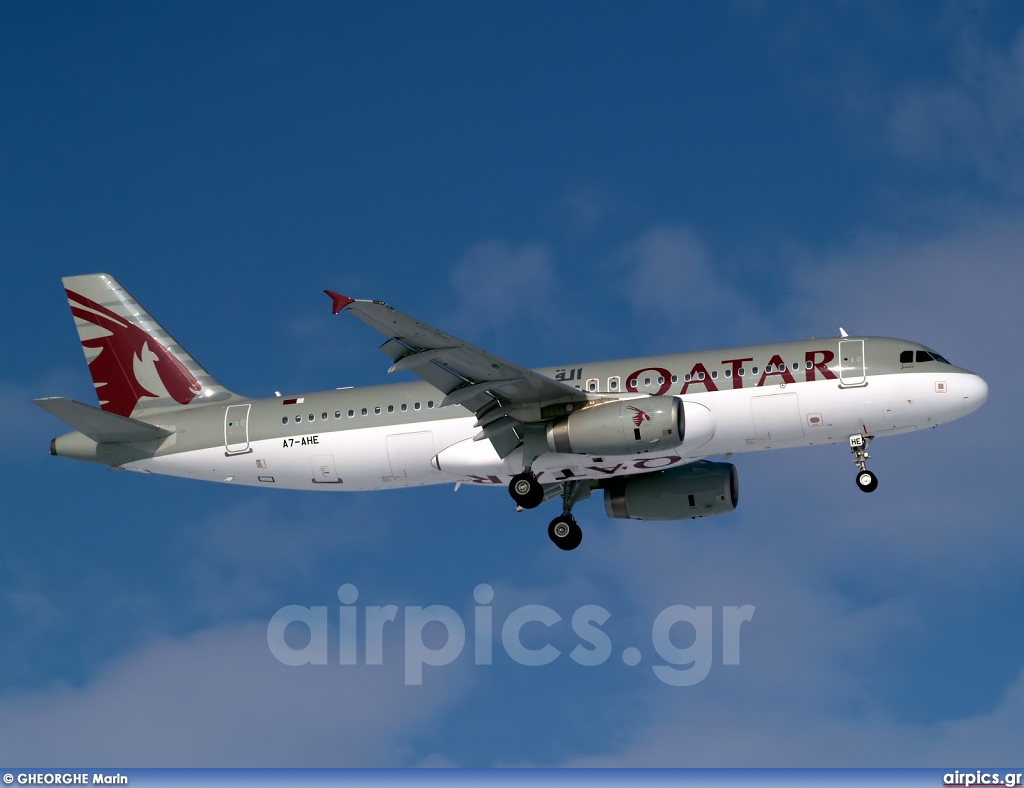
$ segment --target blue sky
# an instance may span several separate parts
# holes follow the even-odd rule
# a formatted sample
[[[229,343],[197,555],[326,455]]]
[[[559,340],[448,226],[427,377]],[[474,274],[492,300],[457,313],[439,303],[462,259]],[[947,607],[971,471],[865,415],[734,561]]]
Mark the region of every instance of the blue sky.
[[[718,3],[332,4],[190,3],[78,4],[0,3],[0,248],[7,284],[5,369],[0,378],[4,518],[0,543],[0,762],[45,765],[434,765],[925,766],[1012,762],[1024,737],[1023,592],[1016,439],[1024,426],[1012,393],[1024,384],[1018,341],[1024,219],[1024,12],[1018,3]],[[607,521],[599,498],[578,506],[586,541],[574,554],[560,554],[545,538],[548,511],[516,514],[504,492],[441,487],[377,494],[320,495],[240,489],[113,472],[46,456],[59,424],[30,404],[31,397],[61,395],[95,401],[59,277],[108,270],[226,387],[255,397],[385,381],[378,337],[355,320],[331,317],[323,288],[381,300],[528,366],[854,332],[917,339],[990,381],[988,405],[960,423],[872,446],[879,491],[859,494],[844,446],[738,456],[742,503],[735,514],[690,524]],[[583,604],[606,607],[613,658],[595,668],[573,664],[567,622],[550,632],[564,656],[545,667],[523,667],[497,651],[493,666],[474,666],[471,647],[449,666],[426,669],[422,687],[405,686],[399,628],[380,665],[286,667],[270,656],[265,631],[283,605],[327,606],[334,622],[342,583],[359,587],[359,605],[448,605],[471,621],[475,586],[492,585],[496,622],[521,604],[546,604],[567,619]],[[738,665],[723,665],[717,640],[710,675],[695,687],[668,687],[652,674],[651,624],[662,609],[672,605],[755,605]],[[618,657],[627,644],[644,653],[636,668]]]

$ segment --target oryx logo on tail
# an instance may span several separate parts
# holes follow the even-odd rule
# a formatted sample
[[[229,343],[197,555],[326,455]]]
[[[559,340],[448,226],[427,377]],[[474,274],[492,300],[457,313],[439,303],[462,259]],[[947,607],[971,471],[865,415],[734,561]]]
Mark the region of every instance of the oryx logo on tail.
[[[190,403],[203,388],[198,380],[170,351],[141,328],[102,305],[82,295],[66,289],[73,316],[96,327],[88,334],[80,334],[102,410],[129,417],[143,397],[155,398],[170,397],[182,405]]]
[[[629,410],[634,411],[633,422],[638,429],[644,421],[650,421],[651,419],[650,415],[646,412],[634,406],[627,406]]]

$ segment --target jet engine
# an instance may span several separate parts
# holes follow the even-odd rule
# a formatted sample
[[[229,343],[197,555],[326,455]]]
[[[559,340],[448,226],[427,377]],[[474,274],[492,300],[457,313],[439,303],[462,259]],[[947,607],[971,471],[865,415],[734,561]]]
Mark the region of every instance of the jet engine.
[[[682,443],[684,434],[684,416],[682,403],[673,396],[656,396],[646,398],[626,399],[592,406],[575,412],[549,425],[546,430],[547,442],[550,451],[562,453],[621,455],[675,448]]]
[[[702,461],[654,473],[611,479],[605,486],[605,505],[608,516],[612,518],[646,520],[671,520],[692,519],[729,512],[736,508],[738,500],[738,480],[736,468],[733,464]]]
[[[550,424],[546,429],[547,444],[550,451],[561,453],[622,455],[681,448],[680,452],[687,452],[698,448],[709,442],[715,434],[716,424],[713,415],[705,406],[694,402],[683,402],[676,397],[666,396],[654,396],[643,398],[625,399],[584,408]]]

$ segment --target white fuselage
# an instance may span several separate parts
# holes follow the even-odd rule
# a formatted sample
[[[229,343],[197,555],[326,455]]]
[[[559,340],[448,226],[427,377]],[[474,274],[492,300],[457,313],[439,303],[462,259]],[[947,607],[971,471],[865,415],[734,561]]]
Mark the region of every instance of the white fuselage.
[[[710,411],[710,439],[692,446],[685,440],[677,449],[616,456],[544,453],[531,464],[542,484],[572,479],[603,479],[671,467],[711,456],[766,449],[844,442],[853,434],[881,437],[936,426],[972,412],[984,402],[988,390],[982,378],[952,366],[930,371],[869,375],[862,385],[843,385],[833,378],[679,394],[680,385],[664,392]],[[480,432],[474,416],[437,418],[443,411],[424,411],[420,422],[400,424],[374,424],[374,415],[346,417],[360,422],[345,429],[331,429],[330,415],[319,432],[316,423],[297,425],[294,435],[249,441],[248,435],[226,435],[223,445],[163,455],[124,464],[125,469],[237,484],[294,489],[341,490],[374,490],[454,482],[502,486],[524,468],[522,447],[501,460],[488,440],[473,440]],[[643,391],[618,394],[623,397],[648,397]]]

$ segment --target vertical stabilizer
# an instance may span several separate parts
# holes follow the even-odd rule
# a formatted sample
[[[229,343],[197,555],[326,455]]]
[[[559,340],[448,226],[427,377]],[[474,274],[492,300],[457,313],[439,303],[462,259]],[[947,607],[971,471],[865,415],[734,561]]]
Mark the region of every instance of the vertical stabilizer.
[[[205,404],[231,398],[232,394],[221,386],[108,274],[93,274],[63,278],[64,286],[101,407],[105,411],[128,417],[136,416],[143,411],[194,404]]]

